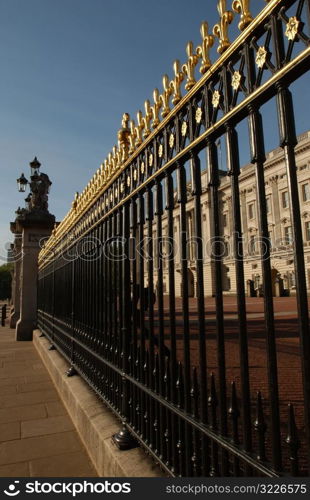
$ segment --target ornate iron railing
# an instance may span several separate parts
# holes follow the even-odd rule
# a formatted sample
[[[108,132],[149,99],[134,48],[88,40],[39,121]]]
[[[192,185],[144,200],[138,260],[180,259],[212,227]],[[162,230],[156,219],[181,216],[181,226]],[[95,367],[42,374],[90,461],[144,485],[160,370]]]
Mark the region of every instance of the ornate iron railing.
[[[228,30],[233,17],[224,0],[218,2],[219,22],[209,35],[207,22],[201,27],[202,43],[196,50],[188,43],[186,64],[175,61],[173,80],[164,75],[162,95],[155,88],[152,105],[145,101],[145,114],[138,112],[137,125],[124,114],[118,144],[81,194],[77,194],[70,211],[41,251],[39,260],[38,323],[41,330],[71,364],[69,373],[78,372],[122,421],[124,430],[114,437],[120,448],[130,446],[132,435],[169,474],[187,476],[308,474],[310,446],[310,367],[309,320],[298,185],[294,148],[297,142],[294,123],[294,110],[289,85],[307,71],[310,58],[308,30],[309,0],[271,0],[253,20],[248,1],[234,0],[231,8],[240,15],[238,38],[230,44]],[[297,415],[291,402],[281,396],[287,380],[282,375],[277,348],[264,172],[264,128],[260,107],[275,98],[277,104],[280,142],[286,167],[294,243],[298,319],[294,330],[299,339],[303,394]],[[255,171],[264,311],[261,329],[263,363],[258,376],[255,370],[255,355],[247,312],[239,184],[240,173],[237,125],[247,119],[252,163]],[[234,263],[236,276],[237,318],[234,333],[237,344],[230,343],[231,325],[228,320],[223,290],[222,225],[220,203],[221,172],[218,162],[218,141],[222,136],[225,140],[227,174],[230,178]],[[212,249],[210,272],[206,273],[204,214],[201,200],[207,191],[209,216],[212,229]],[[214,313],[210,320],[205,290],[208,282],[213,283]],[[211,64],[210,53],[217,37],[219,59]],[[208,183],[202,191],[202,161],[206,163]],[[189,281],[189,263],[195,271],[194,284]],[[200,60],[201,77],[197,82],[195,71]],[[234,362],[230,359],[233,345],[237,345]],[[192,216],[190,230],[187,211],[190,204]],[[190,241],[194,238],[194,248],[189,249]],[[282,406],[288,404],[288,417]],[[182,84],[187,92],[181,97]]]

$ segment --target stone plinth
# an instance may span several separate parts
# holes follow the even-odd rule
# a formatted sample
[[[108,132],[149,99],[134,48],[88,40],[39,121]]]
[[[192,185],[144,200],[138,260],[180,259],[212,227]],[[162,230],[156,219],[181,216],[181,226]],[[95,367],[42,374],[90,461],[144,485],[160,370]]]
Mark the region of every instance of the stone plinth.
[[[13,255],[14,259],[14,271],[12,285],[12,312],[10,318],[10,328],[15,328],[18,320],[20,316],[20,285],[21,263],[22,255],[21,251],[22,241],[22,234],[16,232],[16,224],[12,222],[11,227],[11,231],[15,234]]]
[[[33,330],[36,326],[37,308],[37,285],[38,263],[38,254],[41,248],[40,242],[50,236],[52,230],[56,219],[49,212],[38,211],[22,214],[16,220],[16,227],[18,231],[22,233],[21,253],[22,257],[20,264],[20,313],[19,318],[16,324],[16,340],[32,340],[32,334]]]

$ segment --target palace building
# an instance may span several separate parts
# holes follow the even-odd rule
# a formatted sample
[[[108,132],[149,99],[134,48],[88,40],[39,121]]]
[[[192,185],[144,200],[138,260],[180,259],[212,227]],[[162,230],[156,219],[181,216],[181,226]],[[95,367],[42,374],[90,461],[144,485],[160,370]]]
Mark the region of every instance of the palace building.
[[[286,170],[283,149],[277,148],[266,155],[264,170],[270,246],[271,246],[271,270],[274,295],[291,295],[295,293],[295,276],[293,256],[294,245],[292,232]],[[245,284],[248,295],[260,295],[262,291],[261,246],[259,239],[259,228],[255,171],[254,165],[248,164],[241,169],[239,184],[242,226]],[[219,193],[222,237],[222,285],[224,294],[236,294],[235,259],[233,253],[233,220],[230,176],[221,169]],[[310,288],[310,131],[298,136],[298,144],[295,150],[299,184],[299,193],[303,234],[307,284]],[[212,220],[208,174],[208,169],[202,173],[202,195],[201,199],[203,228],[204,274],[205,296],[214,295],[214,266],[212,260]],[[187,205],[188,275],[189,296],[196,297],[196,274],[194,204],[189,183]],[[178,244],[180,237],[178,208],[176,203],[174,219],[174,238],[175,284],[177,297],[182,295],[182,280]],[[164,293],[168,294],[168,257],[170,245],[165,239],[167,232],[167,220],[165,215],[162,220],[164,237],[162,254],[163,258],[163,279]],[[156,224],[154,223],[153,236],[156,240]],[[156,245],[154,245],[155,261],[157,260]],[[157,278],[155,269],[154,279],[156,284]]]

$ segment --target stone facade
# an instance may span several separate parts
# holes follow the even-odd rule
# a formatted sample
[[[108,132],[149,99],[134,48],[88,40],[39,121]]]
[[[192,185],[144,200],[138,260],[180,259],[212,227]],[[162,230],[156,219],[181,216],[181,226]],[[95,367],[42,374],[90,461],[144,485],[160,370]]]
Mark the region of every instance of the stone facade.
[[[267,153],[264,168],[269,234],[271,246],[271,261],[274,295],[295,294],[295,273],[294,269],[292,231],[288,193],[287,178],[283,150],[279,148]],[[252,280],[254,293],[259,295],[262,283],[262,277],[259,235],[258,208],[257,204],[255,170],[251,163],[241,169],[239,180],[239,187],[243,236],[245,285],[248,292],[247,280]],[[222,267],[224,294],[236,294],[235,261],[233,255],[233,225],[230,178],[225,171],[221,171],[219,192],[220,206],[220,215],[223,239],[223,262]],[[302,221],[307,284],[310,289],[310,131],[299,136],[295,151],[299,185],[299,197]],[[213,265],[211,259],[212,249],[212,222],[210,190],[208,186],[208,169],[202,173],[202,195],[201,200],[204,255],[204,274],[205,296],[214,295]],[[188,187],[187,218],[188,257],[188,280],[190,296],[196,296],[196,272],[195,251],[194,202],[190,193],[190,183]],[[182,282],[180,270],[180,257],[176,248],[175,260],[175,283],[177,296],[182,295]],[[167,256],[170,246],[164,242],[162,253],[164,257],[164,293],[168,293],[168,267]],[[180,234],[177,202],[174,214],[174,240],[178,246]],[[167,219],[165,215],[162,222],[164,238],[167,233]],[[154,223],[153,237],[156,238],[156,224]],[[156,287],[157,276],[155,269],[154,282]],[[147,286],[147,276],[145,276],[145,286]],[[155,267],[157,255],[154,255]]]

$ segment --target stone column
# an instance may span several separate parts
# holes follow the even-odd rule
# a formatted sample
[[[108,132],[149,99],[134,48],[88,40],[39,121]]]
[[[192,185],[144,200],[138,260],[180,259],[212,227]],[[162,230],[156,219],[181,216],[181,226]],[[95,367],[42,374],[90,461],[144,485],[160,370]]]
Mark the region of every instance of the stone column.
[[[234,225],[233,220],[233,216],[232,201],[232,197],[233,196],[230,195],[226,196],[226,200],[228,209],[228,230],[230,237],[232,236],[233,232]]]
[[[37,308],[37,286],[38,264],[38,256],[40,249],[40,241],[50,236],[56,219],[48,213],[29,213],[16,219],[17,227],[22,230],[22,253],[20,283],[20,316],[16,324],[16,340],[20,341],[28,340],[32,340],[32,333],[36,326]]]
[[[241,213],[242,219],[243,244],[244,254],[248,254],[248,230],[247,215],[246,194],[246,189],[241,189],[240,192]]]
[[[13,309],[12,313],[10,317],[10,328],[15,328],[20,316],[20,283],[21,265],[22,255],[21,251],[22,241],[22,234],[15,234],[14,249],[14,275],[12,289],[12,299]],[[11,230],[13,230],[13,226],[11,224]]]
[[[275,246],[277,246],[280,244],[282,237],[281,233],[280,214],[280,205],[279,201],[278,184],[278,175],[275,175],[268,179],[271,185],[273,202],[273,205],[274,228]]]

